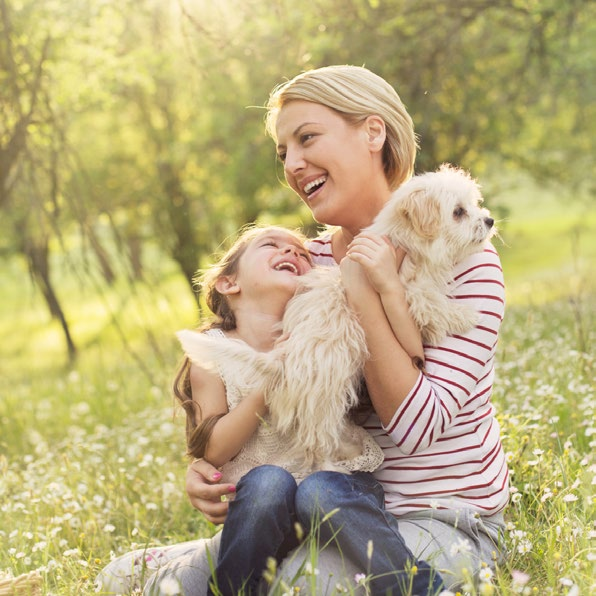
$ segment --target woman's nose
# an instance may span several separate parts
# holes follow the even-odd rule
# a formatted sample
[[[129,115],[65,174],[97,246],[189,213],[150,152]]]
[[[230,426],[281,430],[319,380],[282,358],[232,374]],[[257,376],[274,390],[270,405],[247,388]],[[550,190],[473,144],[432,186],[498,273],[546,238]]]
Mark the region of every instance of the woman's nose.
[[[294,150],[292,151],[288,150],[286,154],[284,164],[284,168],[286,175],[294,175],[304,167],[305,163],[301,152]]]

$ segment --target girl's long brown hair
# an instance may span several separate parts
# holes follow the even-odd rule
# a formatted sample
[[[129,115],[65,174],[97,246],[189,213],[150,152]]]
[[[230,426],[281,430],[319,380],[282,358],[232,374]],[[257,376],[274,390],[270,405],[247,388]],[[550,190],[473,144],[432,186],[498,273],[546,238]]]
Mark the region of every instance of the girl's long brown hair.
[[[294,235],[300,242],[305,243],[307,238],[298,231],[272,226],[251,225],[242,229],[236,240],[217,262],[209,268],[196,274],[193,280],[203,291],[206,303],[212,315],[198,330],[203,331],[216,328],[226,331],[236,329],[236,319],[226,297],[217,290],[216,283],[221,277],[234,275],[238,272],[239,262],[247,247],[253,240],[269,230],[279,230]],[[214,426],[223,414],[202,418],[199,404],[193,399],[190,375],[191,361],[186,357],[179,367],[173,382],[173,393],[186,413],[186,431],[187,453],[191,458],[204,458],[206,448]],[[197,425],[197,418],[202,421]]]

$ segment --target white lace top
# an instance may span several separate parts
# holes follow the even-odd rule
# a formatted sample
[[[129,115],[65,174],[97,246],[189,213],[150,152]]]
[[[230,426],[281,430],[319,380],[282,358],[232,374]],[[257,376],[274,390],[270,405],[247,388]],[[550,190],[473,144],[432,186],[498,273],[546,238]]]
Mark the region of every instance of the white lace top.
[[[255,432],[236,456],[222,467],[223,482],[237,483],[241,477],[254,467],[266,464],[277,465],[289,471],[299,481],[308,475],[310,471],[304,469],[301,461],[289,459],[286,447],[281,437],[270,424],[266,416]],[[351,437],[346,437],[362,446],[360,455],[352,459],[332,463],[345,472],[366,471],[372,472],[382,463],[383,455],[376,442],[369,433],[359,426],[355,424],[349,426]],[[253,387],[249,380],[238,378],[237,369],[233,362],[226,363],[218,362],[216,366],[226,389],[227,405],[230,410],[237,406],[242,399],[250,392]],[[212,329],[204,332],[215,337],[226,337],[220,329]]]

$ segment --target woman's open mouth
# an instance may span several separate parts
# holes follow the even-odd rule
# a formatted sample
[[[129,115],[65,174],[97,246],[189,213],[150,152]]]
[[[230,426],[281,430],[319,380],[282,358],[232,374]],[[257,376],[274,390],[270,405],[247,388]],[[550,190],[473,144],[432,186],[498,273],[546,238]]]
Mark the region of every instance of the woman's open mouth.
[[[327,180],[327,176],[324,175],[306,184],[303,188],[303,190],[307,197],[310,198],[324,185]]]

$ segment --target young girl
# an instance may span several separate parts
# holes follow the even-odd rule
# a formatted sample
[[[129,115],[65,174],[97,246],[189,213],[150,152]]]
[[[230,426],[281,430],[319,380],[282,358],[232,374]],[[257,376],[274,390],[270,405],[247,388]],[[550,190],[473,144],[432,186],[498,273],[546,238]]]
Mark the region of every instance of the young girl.
[[[281,438],[268,422],[263,392],[255,389],[253,379],[239,378],[238,367],[234,362],[216,362],[214,372],[212,362],[190,362],[187,358],[177,376],[174,390],[187,414],[187,441],[189,454],[196,458],[205,457],[219,468],[226,482],[239,483],[223,532],[215,579],[218,593],[238,594],[243,588],[247,594],[256,593],[262,572],[266,566],[268,557],[276,557],[279,562],[296,544],[294,500],[298,480],[305,476],[300,463],[288,458]],[[202,284],[208,306],[216,317],[203,332],[219,340],[242,340],[258,351],[267,351],[273,348],[286,305],[295,292],[298,278],[312,268],[311,257],[300,234],[276,227],[249,228],[242,234],[221,260],[204,275]],[[361,454],[348,462],[337,462],[348,471],[373,472],[383,461],[383,453],[368,433],[359,427],[354,428],[362,445]],[[262,487],[260,476],[267,474],[267,494],[259,496],[259,515],[249,507],[256,494],[248,488],[252,483]],[[246,544],[255,542],[242,538],[253,536],[256,531],[260,537],[258,548],[245,549]]]

